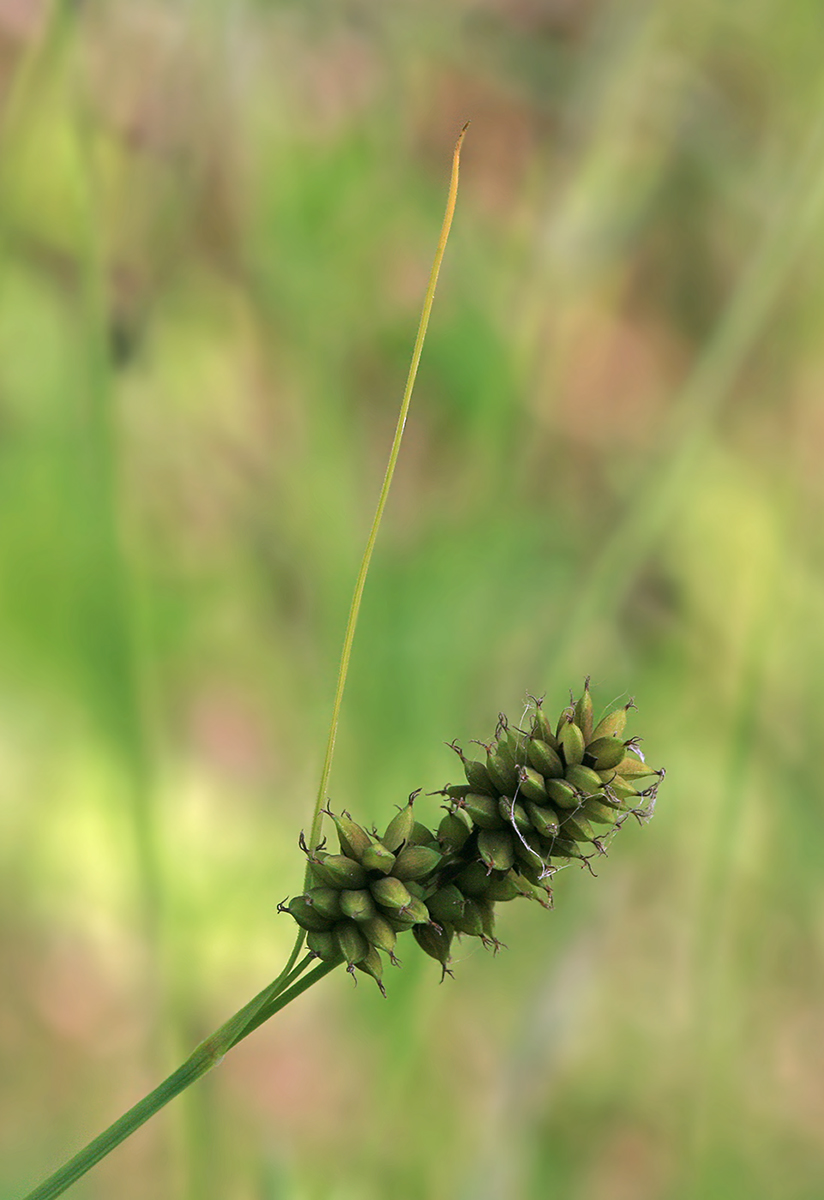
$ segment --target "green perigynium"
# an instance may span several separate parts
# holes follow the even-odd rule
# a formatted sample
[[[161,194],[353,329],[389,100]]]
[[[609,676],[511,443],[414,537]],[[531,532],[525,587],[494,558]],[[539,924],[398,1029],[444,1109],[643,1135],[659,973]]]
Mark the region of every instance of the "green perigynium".
[[[397,935],[411,929],[418,945],[448,972],[454,935],[480,938],[487,947],[499,948],[494,929],[495,905],[523,896],[552,908],[552,876],[573,858],[588,866],[591,857],[606,853],[609,841],[630,815],[643,822],[651,817],[663,770],[649,768],[638,748],[638,737],[622,740],[631,702],[610,712],[595,726],[588,678],[579,699],[570,703],[553,726],[539,701],[531,701],[525,728],[513,727],[502,714],[483,758],[469,759],[455,743],[466,781],[443,788],[447,811],[434,831],[418,820],[412,810],[417,792],[390,822],[382,836],[355,823],[349,814],[326,811],[336,826],[341,853],[330,853],[324,845],[308,855],[310,887],[283,906],[307,932],[307,947],[323,961],[346,960],[350,972],[356,968],[372,975],[383,993],[381,952],[397,963],[394,953]]]

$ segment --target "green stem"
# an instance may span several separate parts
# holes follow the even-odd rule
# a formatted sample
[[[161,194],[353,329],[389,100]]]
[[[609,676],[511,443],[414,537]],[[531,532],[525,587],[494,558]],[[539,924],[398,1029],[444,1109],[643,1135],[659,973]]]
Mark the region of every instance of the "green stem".
[[[274,1000],[261,1009],[258,1014],[250,1019],[245,1027],[232,1043],[230,1048],[232,1048],[252,1033],[262,1024],[283,1007],[343,962],[342,958],[330,962],[326,961],[322,962],[286,992],[282,993]]]
[[[300,930],[286,966],[279,976],[200,1045],[179,1068],[56,1172],[26,1196],[23,1200],[49,1200],[61,1194],[172,1099],[219,1063],[226,1053],[277,1012],[338,966],[342,959],[321,963],[304,976],[304,972],[315,957],[310,952],[295,966],[305,937]],[[373,551],[395,469],[432,306],[439,273],[453,217],[457,196],[460,150],[467,126],[463,126],[455,145],[446,211],[424,301],[394,438],[375,514],[356,582],[344,639],[332,717],[310,837],[310,848],[315,848],[320,839],[323,802],[330,772],[342,700],[360,604]]]
[[[392,445],[379,498],[358,574],[349,612],[339,667],[333,711],[308,845],[311,852],[320,842],[322,824],[322,813],[335,745],[341,707],[360,606],[371,559],[395,470],[432,307],[440,269],[454,214],[458,187],[460,151],[468,123],[460,131],[454,149],[451,175],[445,214],[424,299],[417,333]],[[310,866],[307,865],[306,882],[308,887]]]
[[[321,963],[300,979],[315,955],[307,954],[293,970],[287,969],[217,1030],[200,1044],[183,1064],[70,1160],[26,1196],[23,1200],[49,1200],[60,1195],[164,1106],[220,1062],[228,1050],[239,1043],[264,1021],[279,1011],[339,965],[342,960]]]

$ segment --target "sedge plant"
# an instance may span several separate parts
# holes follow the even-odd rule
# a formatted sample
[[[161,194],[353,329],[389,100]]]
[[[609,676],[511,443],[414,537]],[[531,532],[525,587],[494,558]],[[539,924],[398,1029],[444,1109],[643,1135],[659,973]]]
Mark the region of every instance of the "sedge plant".
[[[556,720],[550,720],[539,699],[532,699],[519,726],[502,715],[480,758],[468,758],[456,743],[451,744],[461,763],[462,781],[430,794],[443,798],[443,815],[433,828],[417,818],[414,791],[380,834],[357,823],[347,811],[335,812],[325,803],[347,674],[364,587],[398,457],[439,274],[455,208],[464,125],[455,146],[445,215],[428,283],[388,463],[357,578],[345,630],[329,732],[309,834],[298,839],[307,859],[303,892],[278,906],[296,921],[295,944],[280,974],[193,1051],[179,1068],[24,1198],[49,1200],[60,1195],[170,1101],[217,1065],[226,1053],[292,1001],[340,966],[371,975],[384,995],[383,972],[385,958],[397,966],[396,939],[405,932],[448,973],[453,938],[478,937],[488,948],[499,949],[494,926],[495,904],[523,897],[552,908],[552,878],[559,868],[576,860],[588,867],[592,856],[605,853],[610,839],[631,815],[644,822],[651,815],[663,771],[649,768],[635,738],[623,738],[631,701],[596,720],[589,682]],[[322,834],[325,816],[334,824],[339,850],[331,850]]]

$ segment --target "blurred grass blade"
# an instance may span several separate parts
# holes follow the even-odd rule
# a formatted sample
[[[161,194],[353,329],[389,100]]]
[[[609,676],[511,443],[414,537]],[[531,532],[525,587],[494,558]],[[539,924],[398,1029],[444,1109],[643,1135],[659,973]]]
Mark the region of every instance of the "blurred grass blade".
[[[677,508],[688,496],[692,470],[708,439],[716,415],[757,340],[761,335],[787,281],[824,214],[824,110],[823,95],[801,159],[785,190],[784,199],[698,363],[673,404],[673,412],[663,439],[665,449],[633,494],[629,508],[574,593],[567,618],[558,624],[563,633],[558,639],[554,658],[556,671],[563,673],[564,665],[577,651],[580,641],[601,613],[618,606],[636,573]]]

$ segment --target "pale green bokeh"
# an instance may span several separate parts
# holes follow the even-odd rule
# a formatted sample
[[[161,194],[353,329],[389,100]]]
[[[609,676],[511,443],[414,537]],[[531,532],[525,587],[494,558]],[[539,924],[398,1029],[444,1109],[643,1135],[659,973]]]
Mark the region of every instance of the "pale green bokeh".
[[[522,1200],[817,1200],[824,1190],[824,814],[819,777],[824,709],[824,542],[822,538],[824,137],[820,13],[814,4],[361,4],[88,5],[39,28],[1,15],[3,120],[0,136],[0,850],[0,1196],[17,1196],[116,1116],[281,969],[293,932],[275,905],[301,886],[297,833],[311,818],[348,600],[382,474],[444,201],[453,136],[471,117],[458,210],[392,498],[366,590],[331,784],[331,802],[381,826],[414,787],[431,792],[459,775],[446,741],[490,737],[499,711],[519,716],[527,691],[545,691],[553,710],[591,673],[598,705],[631,693],[648,753],[669,770],[652,825],[625,830],[595,879],[571,869],[558,878],[554,913],[518,903],[501,907],[501,954],[464,946],[451,982],[409,942],[384,1002],[369,980],[334,975],[240,1046],[225,1063],[76,1185],[73,1195],[251,1200]]]

